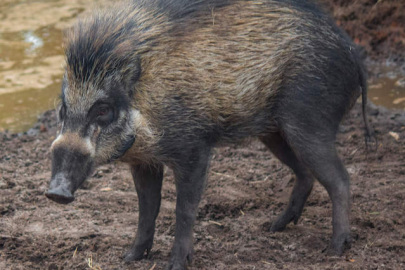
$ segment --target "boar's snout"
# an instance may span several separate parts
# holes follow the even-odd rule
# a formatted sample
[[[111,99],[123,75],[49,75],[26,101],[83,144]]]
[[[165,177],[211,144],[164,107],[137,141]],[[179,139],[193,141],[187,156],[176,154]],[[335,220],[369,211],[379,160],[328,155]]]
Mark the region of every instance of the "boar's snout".
[[[72,134],[60,136],[54,143],[51,148],[52,162],[52,175],[48,192],[44,195],[48,198],[58,203],[67,204],[74,201],[74,197],[73,195],[91,173],[92,172],[94,160],[92,152],[89,147],[90,143],[86,143],[86,140]]]
[[[74,197],[71,190],[71,182],[67,179],[63,173],[57,173],[51,180],[48,192],[46,192],[45,196],[49,199],[61,204],[66,204],[70,203],[74,201]]]
[[[62,187],[57,187],[55,188],[50,190],[45,194],[47,198],[55,202],[62,204],[66,204],[70,203],[74,201],[74,198],[72,194],[69,190],[65,189]]]
[[[65,204],[67,204],[73,201],[74,201],[74,197],[71,191],[70,192],[71,186],[71,182],[67,179],[63,173],[57,173],[51,180],[48,192],[44,195],[48,198],[58,203]]]

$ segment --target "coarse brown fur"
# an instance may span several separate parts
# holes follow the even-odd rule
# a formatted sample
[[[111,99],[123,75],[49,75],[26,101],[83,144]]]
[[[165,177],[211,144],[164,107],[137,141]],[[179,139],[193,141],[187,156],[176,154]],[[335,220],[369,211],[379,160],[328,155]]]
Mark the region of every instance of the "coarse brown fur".
[[[173,19],[167,14],[154,7],[153,1],[147,5],[127,3],[95,14],[93,17],[80,22],[66,34],[65,46],[67,54],[67,75],[70,88],[65,99],[72,104],[97,100],[96,94],[99,86],[108,73],[125,78],[126,69],[132,69],[140,60],[141,74],[133,89],[132,107],[139,111],[146,126],[144,130],[155,129],[155,133],[139,131],[135,147],[127,154],[141,159],[142,155],[131,155],[138,147],[143,148],[143,143],[159,140],[158,135],[177,128],[168,126],[163,128],[162,115],[168,114],[165,110],[175,103],[188,109],[187,128],[180,131],[188,136],[195,136],[196,131],[218,130],[222,141],[231,141],[235,138],[264,135],[277,128],[277,124],[271,114],[272,106],[281,88],[293,81],[297,75],[311,70],[323,68],[318,65],[317,44],[319,40],[336,49],[344,48],[348,55],[347,64],[350,65],[351,44],[345,44],[340,36],[330,34],[334,27],[330,24],[317,24],[318,21],[329,20],[326,16],[322,18],[309,18],[310,14],[304,10],[298,10],[281,1],[232,1],[220,8],[205,6],[191,16]],[[80,62],[70,61],[75,47],[85,39],[88,43],[88,51],[93,53],[103,49],[108,40],[114,40],[113,47],[104,58],[94,59],[94,63],[83,71]],[[260,118],[261,122],[254,121],[265,112],[266,116]],[[122,34],[118,37],[112,37],[118,33]],[[357,98],[354,94],[352,102]]]

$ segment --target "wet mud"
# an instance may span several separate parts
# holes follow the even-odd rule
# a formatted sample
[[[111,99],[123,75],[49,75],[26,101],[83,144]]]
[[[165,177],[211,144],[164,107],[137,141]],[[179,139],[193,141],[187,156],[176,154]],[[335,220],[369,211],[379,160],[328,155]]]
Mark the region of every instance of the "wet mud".
[[[263,145],[256,140],[249,145],[235,145],[215,150],[207,186],[199,210],[194,234],[195,250],[193,269],[388,269],[405,269],[405,113],[401,111],[390,111],[380,107],[371,107],[371,122],[378,140],[378,149],[366,151],[360,103],[355,108],[341,126],[336,145],[351,178],[351,225],[354,241],[351,248],[341,257],[331,257],[322,252],[328,247],[332,230],[331,221],[331,202],[325,189],[317,182],[298,225],[289,225],[284,232],[274,234],[269,232],[270,225],[286,206],[295,178],[292,172],[275,158]],[[43,116],[37,126],[29,131],[29,135],[0,133],[0,269],[90,269],[89,264],[95,269],[162,269],[169,258],[170,250],[174,237],[175,215],[175,187],[172,173],[166,168],[161,211],[157,220],[155,243],[150,257],[139,262],[123,263],[122,256],[135,236],[138,214],[137,196],[128,168],[122,164],[112,164],[100,167],[77,193],[75,202],[68,205],[57,205],[44,197],[50,177],[49,147],[56,131],[55,114],[51,111]]]

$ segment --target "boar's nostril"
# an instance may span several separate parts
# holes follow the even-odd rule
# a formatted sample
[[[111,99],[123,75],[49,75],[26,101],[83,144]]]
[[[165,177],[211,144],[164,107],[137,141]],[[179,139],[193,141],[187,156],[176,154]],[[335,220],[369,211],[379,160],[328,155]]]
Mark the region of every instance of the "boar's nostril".
[[[58,203],[62,204],[66,204],[70,203],[74,201],[74,198],[71,192],[63,188],[58,187],[48,191],[45,195],[47,198]]]

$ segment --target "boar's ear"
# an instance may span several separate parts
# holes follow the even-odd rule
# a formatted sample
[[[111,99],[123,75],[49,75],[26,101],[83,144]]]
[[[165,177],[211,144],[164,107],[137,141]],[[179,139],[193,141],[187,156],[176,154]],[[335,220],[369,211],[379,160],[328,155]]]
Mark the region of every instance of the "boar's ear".
[[[134,93],[135,88],[134,87],[135,84],[139,78],[141,74],[141,62],[139,56],[137,58],[133,60],[130,64],[126,65],[125,69],[122,72],[122,76],[124,85],[128,92],[131,97]]]

